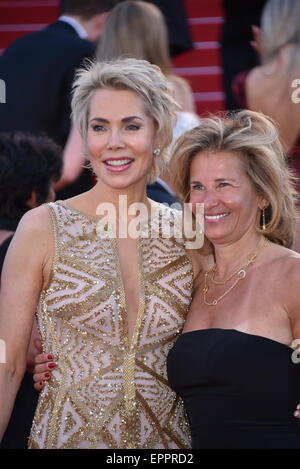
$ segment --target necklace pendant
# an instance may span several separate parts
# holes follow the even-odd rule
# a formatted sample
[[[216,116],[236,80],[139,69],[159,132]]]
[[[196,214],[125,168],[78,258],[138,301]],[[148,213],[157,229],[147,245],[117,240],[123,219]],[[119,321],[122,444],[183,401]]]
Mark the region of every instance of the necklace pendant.
[[[243,269],[241,269],[237,274],[238,278],[241,279],[245,278],[246,276],[246,271]]]
[[[210,270],[205,272],[204,281],[203,296],[203,300],[206,305],[211,306],[215,306],[228,294],[238,285],[239,281],[245,278],[247,274],[246,270],[255,260],[262,249],[268,245],[268,241],[265,237],[263,244],[259,243],[258,248],[255,253],[248,258],[247,262],[241,265],[239,269],[234,271],[228,278],[223,281],[215,281],[214,277],[217,271],[217,265],[215,264]],[[218,298],[211,301],[212,302],[207,301],[206,295],[209,290],[208,282],[210,281],[217,285],[225,285],[229,281],[235,277],[237,277],[233,284]]]

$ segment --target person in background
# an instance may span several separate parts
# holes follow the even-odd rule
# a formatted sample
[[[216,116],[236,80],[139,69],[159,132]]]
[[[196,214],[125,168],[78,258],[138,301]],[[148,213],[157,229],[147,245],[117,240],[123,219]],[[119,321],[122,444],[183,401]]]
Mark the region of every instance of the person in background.
[[[193,44],[186,13],[185,0],[152,0],[150,3],[154,4],[162,11],[168,28],[169,44],[169,49],[171,57],[172,57],[193,49]]]
[[[233,86],[233,90],[240,107],[262,112],[272,118],[278,126],[281,141],[288,155],[289,165],[297,179],[296,184],[298,192],[300,191],[300,105],[293,100],[293,81],[300,77],[300,2],[296,0],[269,0],[266,4],[262,14],[260,40],[259,46],[262,64],[236,77]]]
[[[64,148],[70,133],[70,94],[75,71],[82,63],[85,58],[92,58],[95,50],[95,43],[99,40],[108,11],[116,4],[118,0],[62,0],[61,15],[58,20],[39,31],[25,35],[15,41],[4,51],[0,61],[0,77],[6,82],[6,104],[0,105],[0,132],[17,131],[29,132],[35,135],[45,134]],[[75,174],[71,171],[69,162],[65,161],[61,180],[56,189],[61,189],[81,175],[75,186],[68,188],[68,192],[74,192],[90,188],[92,183],[90,172],[86,171],[82,172],[82,167]],[[58,196],[64,198],[69,195],[63,191]]]
[[[294,414],[300,395],[299,343],[300,333],[300,300],[298,289],[300,274],[300,255],[291,250],[297,213],[295,205],[295,191],[278,133],[271,120],[262,114],[251,111],[243,111],[226,116],[202,119],[200,126],[186,133],[177,143],[172,160],[175,187],[183,199],[188,198],[193,205],[204,204],[204,232],[213,247],[215,263],[210,269],[200,273],[183,332],[168,355],[168,374],[170,385],[183,399],[191,426],[192,448],[255,449],[300,449],[300,426]]]
[[[238,109],[240,106],[232,90],[232,83],[237,75],[258,65],[259,59],[256,48],[252,45],[252,31],[256,32],[259,25],[262,11],[267,0],[250,0],[241,2],[240,0],[223,0],[222,4],[224,21],[221,28],[220,41],[220,56],[222,64],[222,74],[225,97],[225,103],[226,109],[231,110]]]
[[[99,60],[112,60],[124,56],[133,57],[139,59],[144,59],[158,66],[167,77],[174,91],[174,96],[182,111],[195,112],[195,104],[191,88],[187,80],[174,74],[172,70],[172,64],[169,49],[168,31],[166,25],[163,15],[158,7],[151,3],[138,0],[120,2],[110,13],[105,24],[102,36],[97,48],[96,57]]]
[[[46,137],[36,137],[29,134],[18,132],[0,134],[0,273],[1,273],[6,253],[22,216],[29,210],[42,204],[55,199],[54,185],[61,175],[62,165],[62,157],[60,147]],[[32,372],[33,358],[37,351],[33,345],[34,339],[39,337],[35,326],[32,332],[31,341],[27,356],[27,371],[24,375],[9,424],[0,446],[1,449],[26,449],[38,395],[32,390]]]

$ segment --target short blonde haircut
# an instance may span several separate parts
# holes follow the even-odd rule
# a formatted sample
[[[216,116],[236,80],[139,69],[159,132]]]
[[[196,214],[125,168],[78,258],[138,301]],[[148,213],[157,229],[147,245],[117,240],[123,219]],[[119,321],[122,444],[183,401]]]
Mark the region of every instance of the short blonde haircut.
[[[121,56],[147,60],[151,63],[159,66],[162,71],[165,75],[171,74],[172,66],[169,51],[169,47],[168,32],[164,17],[160,9],[153,4],[142,1],[125,1],[120,3],[111,10],[106,21],[96,54],[97,60],[112,60]]]
[[[87,152],[87,138],[90,101],[96,91],[100,89],[125,90],[130,90],[138,94],[144,101],[146,114],[153,118],[157,129],[155,143],[160,148],[160,156],[154,156],[152,169],[149,178],[149,182],[154,180],[163,168],[166,160],[167,149],[172,140],[173,130],[176,118],[176,114],[177,104],[172,95],[172,91],[167,80],[158,67],[144,60],[131,59],[127,58],[106,62],[87,62],[85,67],[78,70],[75,79],[73,86],[72,109],[72,115],[75,125],[79,130],[84,142],[85,150]]]
[[[287,165],[286,158],[275,127],[272,120],[263,114],[251,111],[244,110],[236,113],[228,113],[221,116],[216,116],[201,119],[200,125],[184,134],[176,143],[171,163],[173,178],[173,187],[185,202],[189,198],[190,190],[190,169],[193,158],[200,153],[207,154],[221,152],[227,152],[242,155],[245,171],[257,194],[261,195],[269,202],[269,206],[265,209],[266,229],[262,229],[261,219],[257,227],[258,232],[265,235],[273,242],[290,248],[294,238],[294,225],[297,215],[295,205],[296,192],[293,183],[294,179]]]

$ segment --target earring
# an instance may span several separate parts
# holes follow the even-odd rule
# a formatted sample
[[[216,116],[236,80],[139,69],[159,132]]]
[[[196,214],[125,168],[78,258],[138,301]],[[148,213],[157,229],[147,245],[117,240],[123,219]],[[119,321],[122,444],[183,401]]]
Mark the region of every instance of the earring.
[[[265,230],[266,230],[265,214],[265,210],[263,207],[262,212],[262,229]]]
[[[159,156],[161,151],[159,148],[157,148],[153,150],[153,155],[155,156]]]

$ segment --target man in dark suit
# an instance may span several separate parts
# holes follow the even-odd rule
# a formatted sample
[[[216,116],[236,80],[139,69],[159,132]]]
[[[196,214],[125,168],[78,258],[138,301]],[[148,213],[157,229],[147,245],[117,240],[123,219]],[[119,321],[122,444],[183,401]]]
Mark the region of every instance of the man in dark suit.
[[[59,19],[42,30],[19,38],[7,48],[0,60],[0,78],[4,80],[6,85],[6,104],[0,104],[0,131],[12,131],[17,130],[26,131],[36,135],[45,134],[59,144],[64,147],[70,131],[70,94],[75,71],[83,62],[84,58],[92,58],[96,42],[99,38],[107,15],[110,9],[117,4],[119,0],[63,0]],[[87,190],[92,186],[91,173],[85,169],[76,181],[56,194],[58,198],[65,199]]]
[[[0,131],[22,130],[37,134],[45,133],[59,144],[64,145],[67,139],[70,128],[70,91],[75,69],[80,66],[84,58],[93,56],[94,42],[99,38],[107,13],[118,1],[114,0],[64,0],[62,4],[62,15],[59,19],[42,30],[19,38],[7,48],[0,60],[0,76],[6,85],[6,104],[0,104]]]

